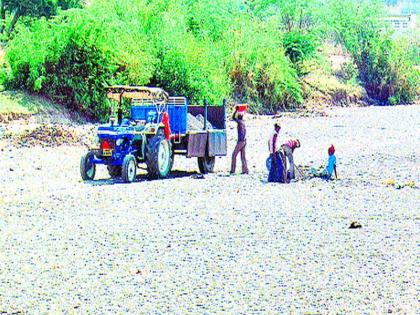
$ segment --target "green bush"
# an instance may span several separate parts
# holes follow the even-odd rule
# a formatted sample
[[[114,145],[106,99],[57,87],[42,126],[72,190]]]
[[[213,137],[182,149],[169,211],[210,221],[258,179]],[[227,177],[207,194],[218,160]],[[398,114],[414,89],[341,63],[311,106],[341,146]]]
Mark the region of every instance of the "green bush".
[[[318,44],[316,39],[314,35],[310,33],[303,33],[299,31],[292,31],[284,34],[283,40],[283,44],[285,49],[286,54],[290,59],[294,63],[298,63],[303,61],[311,57],[315,54]]]
[[[251,102],[254,112],[271,112],[296,106],[303,102],[301,86],[295,68],[286,55],[283,46],[283,33],[278,31],[274,25],[253,17],[252,12],[245,12],[239,3],[228,0],[178,0],[174,1],[160,0],[149,1],[145,0],[106,0],[94,2],[86,8],[60,11],[58,16],[49,20],[39,18],[27,26],[23,23],[18,25],[16,36],[8,43],[7,56],[11,69],[9,84],[14,87],[42,94],[88,116],[103,118],[110,112],[109,103],[105,101],[104,86],[112,84],[149,85],[162,87],[172,94],[187,96],[192,102],[201,103],[206,98],[212,103],[220,104],[223,98],[232,98],[241,102]]]
[[[192,102],[201,104],[206,97],[211,103],[220,103],[224,97],[240,102],[249,102],[254,113],[270,113],[299,106],[303,103],[302,80],[325,60],[319,59],[321,41],[331,34],[344,46],[353,58],[353,63],[345,65],[342,72],[344,81],[356,83],[356,73],[371,98],[390,103],[412,102],[417,96],[419,89],[419,45],[404,39],[394,42],[381,24],[380,1],[363,0],[357,4],[350,0],[330,0],[322,4],[316,0],[281,1],[267,0],[240,1],[220,0],[91,0],[88,6],[80,7],[84,1],[74,0],[48,1],[65,9],[76,6],[80,9],[56,10],[47,16],[32,5],[24,18],[19,19],[16,31],[7,48],[7,59],[10,66],[0,69],[0,79],[12,87],[42,94],[90,117],[105,118],[110,111],[110,103],[105,99],[104,86],[114,84],[149,85],[165,88],[170,94],[187,96]],[[57,12],[57,16],[49,19],[33,17],[48,16]],[[7,20],[13,17],[8,13]]]
[[[202,104],[203,100],[207,99],[212,103],[216,103],[221,104],[222,100],[230,95],[229,84],[224,70],[219,60],[215,58],[207,48],[197,49],[199,43],[194,44],[188,44],[184,47],[174,46],[167,50],[161,57],[153,79],[156,84],[162,87],[172,95],[184,95],[189,96],[190,102]],[[189,49],[192,45],[195,49]],[[195,41],[192,37],[191,41]]]
[[[40,93],[73,109],[92,117],[104,117],[109,111],[109,103],[105,101],[104,86],[115,83],[128,84],[146,84],[152,76],[155,61],[150,49],[147,48],[147,40],[139,34],[134,36],[116,16],[109,16],[105,19],[99,20],[98,16],[105,16],[105,12],[95,8],[91,11],[85,10],[70,10],[50,21],[41,19],[33,22],[30,28],[20,27],[18,36],[9,44],[7,55],[11,68],[11,79],[9,83],[14,87]]]
[[[343,63],[340,70],[338,74],[346,83],[355,83],[358,75],[358,70],[357,68],[352,61],[351,62],[347,62]]]
[[[166,10],[166,12],[158,22],[154,23],[155,34],[153,38],[158,60],[151,83],[164,88],[171,94],[188,96],[190,102],[202,104],[205,98],[212,103],[221,104],[223,99],[230,96],[230,86],[223,63],[224,53],[213,37],[219,37],[215,34],[204,34],[203,26],[192,29],[190,17],[194,15],[196,6],[188,7],[181,2],[171,2],[168,6],[159,8],[152,7],[159,12]]]
[[[251,110],[255,113],[275,113],[276,111],[296,107],[303,103],[302,90],[296,71],[288,57],[285,54],[282,44],[282,34],[274,35],[276,30],[272,25],[260,22],[256,22],[251,20],[243,20],[239,23],[226,34],[226,50],[231,52],[228,58],[227,67],[234,94],[234,99],[251,104]]]
[[[40,93],[71,108],[92,117],[105,117],[109,111],[109,102],[105,102],[104,86],[112,84],[155,85],[167,89],[171,94],[186,95],[193,102],[201,102],[205,98],[212,102],[221,103],[222,99],[230,95],[229,81],[222,63],[223,56],[218,53],[211,42],[197,39],[190,33],[185,31],[181,5],[155,2],[148,7],[146,2],[130,1],[108,1],[106,5],[99,3],[87,9],[62,12],[59,16],[49,21],[43,19],[34,21],[29,28],[20,25],[18,36],[9,43],[7,57],[12,69],[10,86]]]
[[[397,105],[398,103],[398,98],[394,96],[390,96],[388,99],[388,104],[391,105]]]
[[[369,96],[383,103],[388,103],[390,99],[394,103],[409,103],[414,101],[416,97],[416,90],[419,83],[418,73],[414,66],[414,61],[407,51],[408,47],[391,39],[387,34],[383,34],[381,30],[377,29],[373,29],[365,26],[359,29],[356,33],[359,39],[360,47],[352,53],[359,72],[359,76],[364,85]]]
[[[278,54],[278,60],[274,59],[265,58],[264,53],[259,52],[253,59],[248,56],[238,56],[237,59],[232,60],[232,66],[230,76],[234,91],[234,98],[241,101],[251,103],[251,112],[262,114],[275,113],[280,110],[296,107],[303,103],[302,90],[297,78],[296,72],[284,55]]]
[[[349,52],[358,70],[358,76],[369,97],[383,103],[410,103],[416,99],[419,85],[419,72],[415,65],[418,61],[418,44],[409,43],[392,38],[392,33],[386,27],[383,21],[383,4],[378,1],[370,1],[364,0],[357,3],[351,0],[330,0],[329,17],[325,19],[331,27],[338,40]]]

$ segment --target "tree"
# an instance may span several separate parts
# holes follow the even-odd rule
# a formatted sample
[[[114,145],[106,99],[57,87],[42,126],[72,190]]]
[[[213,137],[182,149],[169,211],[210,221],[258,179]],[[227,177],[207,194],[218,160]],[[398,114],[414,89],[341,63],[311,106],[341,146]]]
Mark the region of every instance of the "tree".
[[[79,8],[83,6],[84,2],[83,0],[58,0],[57,2],[57,6],[61,8],[63,10],[65,10],[73,8]]]
[[[79,7],[83,4],[83,0],[1,0],[1,13],[2,25],[0,31],[1,34],[4,34],[6,27],[6,15],[9,14],[13,17],[8,28],[7,33],[9,37],[12,34],[19,19],[24,16],[33,17],[46,17],[48,18],[56,14],[59,7],[63,9],[68,9],[74,7]]]
[[[277,20],[282,30],[287,32],[298,31],[305,31],[313,28],[317,26],[319,17],[319,12],[324,6],[325,1],[315,0],[296,0],[292,1],[272,0],[250,0],[246,2],[251,11],[258,16],[265,18],[270,17]]]
[[[387,13],[383,12],[383,3],[379,0],[363,0],[356,2],[352,0],[330,0],[326,21],[331,27],[338,42],[343,45],[352,58],[358,70],[358,76],[364,87],[369,97],[383,103],[393,104],[398,103],[412,102],[415,98],[418,85],[418,71],[415,65],[414,55],[410,50],[410,45],[406,45],[406,49],[401,49],[399,44],[392,37],[392,31],[386,28],[383,17]],[[418,46],[414,43],[413,47]]]
[[[3,23],[2,32],[4,32],[6,27],[5,23],[6,13],[9,12],[12,16],[12,20],[9,26],[7,32],[9,36],[13,31],[20,17],[25,16],[39,17],[44,16],[48,17],[56,13],[57,5],[56,0],[2,0],[2,13]]]

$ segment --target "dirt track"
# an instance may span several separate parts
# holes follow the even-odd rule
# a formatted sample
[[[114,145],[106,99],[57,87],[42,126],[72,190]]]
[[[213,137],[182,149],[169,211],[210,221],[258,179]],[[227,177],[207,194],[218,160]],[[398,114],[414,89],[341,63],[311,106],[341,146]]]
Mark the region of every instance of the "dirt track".
[[[330,117],[282,119],[282,139],[299,136],[303,147],[295,152],[297,163],[318,166],[326,161],[326,148],[332,143],[336,146],[340,180],[328,183],[318,180],[284,185],[266,184],[267,139],[274,121],[270,116],[248,120],[248,154],[251,176],[227,176],[230,158],[217,159],[217,173],[198,180],[190,177],[197,169],[196,161],[180,158],[176,160],[173,179],[148,182],[140,172],[137,182],[129,185],[111,181],[104,169],[98,172],[98,182],[82,183],[79,173],[79,159],[84,147],[62,146],[55,148],[3,148],[0,162],[0,312],[46,313],[52,311],[71,313],[244,313],[275,314],[294,313],[392,313],[415,314],[420,308],[416,281],[419,277],[419,189],[386,187],[382,181],[390,177],[401,184],[411,181],[419,182],[420,106],[335,109]],[[352,220],[358,220],[363,227],[357,230],[347,229]],[[229,129],[231,151],[235,129]]]

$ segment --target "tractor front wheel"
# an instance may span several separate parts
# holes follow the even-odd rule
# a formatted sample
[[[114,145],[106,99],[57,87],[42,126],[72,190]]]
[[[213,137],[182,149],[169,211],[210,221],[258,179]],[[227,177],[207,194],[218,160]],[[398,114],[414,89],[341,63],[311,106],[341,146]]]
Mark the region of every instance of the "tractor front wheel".
[[[89,151],[82,156],[80,162],[80,170],[81,176],[84,181],[89,180],[93,180],[95,175],[96,170],[96,166],[93,161],[94,159],[94,153],[90,151]]]
[[[130,154],[126,155],[123,161],[122,172],[122,178],[124,182],[129,183],[133,182],[136,178],[137,168],[137,164],[136,160],[134,156]]]
[[[212,173],[214,169],[215,161],[215,157],[211,157],[206,154],[204,157],[198,157],[198,163],[199,169],[202,174]]]
[[[148,174],[151,179],[165,178],[168,176],[172,166],[172,150],[170,142],[160,135],[158,135],[150,139],[147,145],[146,150],[146,162]]]

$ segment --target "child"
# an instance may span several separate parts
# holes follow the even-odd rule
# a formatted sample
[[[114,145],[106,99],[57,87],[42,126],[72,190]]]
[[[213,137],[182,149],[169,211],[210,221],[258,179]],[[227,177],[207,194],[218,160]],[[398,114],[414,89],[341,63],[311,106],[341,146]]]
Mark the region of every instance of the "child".
[[[333,145],[332,144],[328,150],[329,159],[328,157],[328,160],[327,165],[323,173],[323,175],[322,177],[326,179],[331,179],[334,170],[335,177],[336,179],[338,178],[337,174],[336,163],[335,149]]]
[[[314,168],[311,168],[310,173],[315,177],[319,177],[326,180],[330,180],[334,172],[336,180],[338,178],[336,166],[336,162],[335,149],[333,145],[331,145],[328,149],[328,155],[329,155],[326,167],[325,168],[322,173],[318,173]]]

